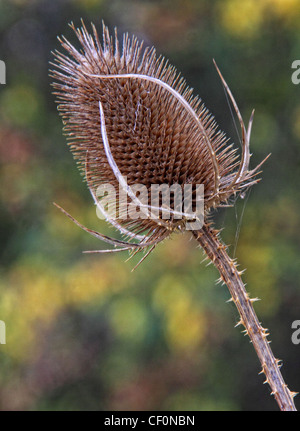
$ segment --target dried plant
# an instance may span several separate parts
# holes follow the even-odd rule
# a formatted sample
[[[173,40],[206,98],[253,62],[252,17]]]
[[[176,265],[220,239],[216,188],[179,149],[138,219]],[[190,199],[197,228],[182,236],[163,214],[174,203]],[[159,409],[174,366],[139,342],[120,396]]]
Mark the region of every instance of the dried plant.
[[[253,114],[246,129],[236,102],[220,71],[216,67],[232,103],[240,123],[242,136],[242,153],[240,157],[223,132],[219,131],[214,119],[198,97],[193,96],[192,91],[172,66],[161,57],[157,57],[155,48],[145,48],[134,36],[131,40],[126,33],[123,38],[123,47],[120,51],[117,33],[113,39],[103,23],[103,44],[101,44],[95,26],[91,36],[84,25],[80,30],[71,25],[83,49],[78,50],[65,38],[59,39],[66,53],[55,52],[54,68],[51,73],[55,81],[53,85],[71,150],[84,175],[95,202],[104,214],[106,219],[124,235],[124,240],[113,239],[83,226],[63,209],[58,207],[79,226],[92,235],[114,246],[112,250],[95,250],[101,252],[129,250],[133,254],[145,249],[144,259],[159,243],[173,232],[185,230],[189,215],[182,213],[178,220],[174,202],[170,202],[170,217],[167,221],[163,215],[164,207],[159,205],[157,218],[146,217],[134,220],[125,216],[119,205],[117,217],[111,218],[97,199],[97,187],[104,183],[109,183],[126,192],[130,200],[138,203],[145,212],[152,206],[142,204],[132,187],[136,184],[144,184],[149,192],[152,184],[204,185],[204,223],[202,228],[193,231],[193,235],[220,273],[220,278],[228,287],[240,315],[238,325],[242,325],[249,336],[261,363],[263,373],[281,410],[295,410],[293,399],[295,394],[287,388],[280,371],[279,360],[275,359],[267,339],[267,330],[261,326],[252,305],[256,299],[250,299],[247,293],[235,260],[230,258],[217,230],[212,227],[211,214],[213,209],[228,204],[229,199],[258,182],[257,176],[260,165],[249,171],[250,154],[249,145]],[[193,206],[196,198],[192,193]]]

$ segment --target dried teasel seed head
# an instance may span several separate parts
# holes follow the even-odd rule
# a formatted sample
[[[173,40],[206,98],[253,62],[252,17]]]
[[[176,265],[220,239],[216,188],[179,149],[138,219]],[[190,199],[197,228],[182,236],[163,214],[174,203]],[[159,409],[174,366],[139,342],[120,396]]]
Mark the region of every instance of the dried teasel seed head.
[[[95,199],[97,187],[104,183],[113,184],[119,197],[120,178],[126,178],[129,201],[132,197],[131,187],[136,184],[143,184],[149,192],[153,184],[171,186],[178,183],[182,188],[186,184],[192,184],[192,199],[194,199],[194,187],[198,184],[204,184],[204,207],[206,216],[211,209],[228,202],[229,197],[254,183],[257,169],[249,171],[249,141],[253,115],[246,130],[236,103],[219,70],[219,74],[236,110],[242,128],[243,150],[240,160],[223,132],[219,131],[215,120],[198,97],[194,96],[184,80],[164,58],[158,57],[154,48],[146,48],[134,37],[130,39],[127,33],[123,37],[123,45],[120,49],[116,30],[112,38],[107,28],[103,23],[103,42],[101,43],[93,24],[93,35],[89,34],[83,22],[80,30],[71,25],[81,45],[81,50],[77,50],[66,38],[59,39],[66,53],[54,52],[54,68],[51,72],[55,81],[53,85],[70,147]],[[169,220],[164,220],[161,212],[157,220],[147,217],[132,220],[119,212],[115,220],[108,220],[129,237],[139,239],[140,248],[146,245],[154,245],[177,229],[184,229],[186,221],[184,215],[179,221],[174,214],[174,202],[170,199],[171,214]],[[130,242],[124,243],[119,246],[130,248]]]
[[[241,126],[242,138],[242,153],[240,159],[199,98],[195,97],[173,67],[161,57],[157,57],[154,48],[143,48],[136,38],[123,37],[123,47],[121,52],[116,32],[114,39],[110,36],[107,28],[103,25],[103,41],[101,45],[94,25],[92,37],[83,24],[80,30],[71,25],[83,49],[79,51],[64,38],[59,40],[67,54],[56,52],[53,72],[55,92],[71,149],[84,175],[95,201],[110,223],[128,237],[129,241],[113,239],[83,226],[61,208],[78,226],[98,238],[118,248],[93,251],[100,252],[130,250],[136,252],[149,249],[139,263],[151,252],[156,245],[173,231],[186,228],[190,216],[183,211],[178,221],[174,198],[169,204],[170,219],[164,220],[164,203],[157,203],[158,217],[132,218],[123,214],[119,204],[117,217],[112,218],[97,200],[97,188],[105,183],[111,185],[118,192],[117,203],[123,191],[134,203],[139,202],[142,210],[155,209],[153,204],[144,204],[135,191],[134,185],[144,186],[147,195],[153,185],[180,186],[191,185],[190,200],[196,205],[193,187],[204,184],[204,225],[193,230],[193,234],[208,257],[218,270],[222,280],[226,283],[240,315],[240,321],[251,340],[260,360],[263,371],[281,410],[296,410],[293,401],[294,393],[287,388],[270,347],[266,331],[259,322],[241,277],[242,271],[238,271],[236,262],[226,253],[226,248],[219,238],[219,232],[211,227],[208,218],[210,210],[226,203],[230,197],[257,182],[256,176],[259,166],[249,171],[250,154],[249,145],[253,114],[246,129],[236,102],[217,66],[217,71],[230,98]]]

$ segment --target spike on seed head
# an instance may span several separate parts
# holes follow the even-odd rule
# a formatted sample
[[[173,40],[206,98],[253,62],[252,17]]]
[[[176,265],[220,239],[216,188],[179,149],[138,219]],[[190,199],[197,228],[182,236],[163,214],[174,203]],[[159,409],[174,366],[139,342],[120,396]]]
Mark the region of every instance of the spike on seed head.
[[[237,155],[223,132],[219,131],[215,121],[199,98],[194,96],[184,80],[164,58],[158,57],[154,48],[145,48],[134,36],[131,40],[127,34],[123,36],[123,46],[121,52],[116,31],[113,39],[103,23],[103,41],[101,45],[96,29],[92,24],[93,35],[89,34],[83,22],[80,30],[71,25],[81,45],[81,50],[77,50],[65,37],[58,39],[67,54],[56,51],[52,77],[56,80],[53,84],[69,145],[74,156],[77,161],[95,201],[97,187],[104,183],[110,183],[115,187],[118,203],[120,183],[125,176],[127,183],[122,186],[132,200],[131,187],[135,184],[143,184],[149,192],[152,184],[180,184],[204,185],[204,203],[205,213],[227,202],[229,197],[255,182],[256,169],[249,172],[249,143],[253,114],[246,130],[235,101],[218,68],[217,69],[235,108],[241,124],[244,143],[242,158],[238,169]],[[132,240],[139,239],[140,249],[155,245],[168,236],[172,231],[184,229],[186,219],[176,220],[174,202],[170,199],[171,216],[169,220],[163,220],[161,206],[158,219],[147,218],[132,219],[124,217],[119,206],[117,219],[112,220],[106,213],[106,219]],[[124,242],[123,247],[130,248],[133,242]]]

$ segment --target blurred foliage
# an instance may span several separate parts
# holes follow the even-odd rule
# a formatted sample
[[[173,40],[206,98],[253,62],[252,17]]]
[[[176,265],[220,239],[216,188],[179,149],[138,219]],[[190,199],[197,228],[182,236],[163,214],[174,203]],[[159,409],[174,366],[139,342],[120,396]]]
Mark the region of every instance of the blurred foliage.
[[[203,255],[189,234],[174,236],[163,244],[135,271],[130,272],[138,258],[125,262],[127,256],[122,254],[105,256],[82,255],[82,251],[101,247],[97,241],[76,227],[51,204],[55,200],[84,224],[107,234],[115,234],[104,222],[97,219],[91,197],[67,148],[51,89],[48,73],[51,51],[60,47],[55,36],[63,34],[74,41],[68,22],[93,21],[101,33],[101,19],[112,29],[117,25],[120,36],[125,30],[154,46],[179,69],[214,114],[222,129],[238,143],[239,139],[222,87],[212,63],[215,57],[239,104],[246,120],[254,106],[256,111],[252,136],[253,166],[271,151],[272,155],[263,168],[262,181],[232,208],[219,210],[215,216],[217,226],[225,228],[222,235],[246,272],[244,277],[251,295],[262,299],[255,305],[260,319],[270,329],[273,351],[284,361],[283,373],[292,390],[300,391],[299,347],[291,343],[291,322],[300,318],[299,262],[300,220],[299,170],[300,166],[300,88],[291,83],[291,61],[300,58],[300,4],[298,0],[201,0],[100,0],[0,0],[0,58],[6,62],[8,84],[0,86],[0,218],[1,222],[0,319],[6,321],[7,345],[0,345],[0,401],[2,410],[164,410],[277,410],[276,405],[263,381],[256,356],[249,342],[233,327],[238,315],[232,304],[224,304],[229,297],[226,287],[214,284],[218,276],[215,269],[201,264]]]

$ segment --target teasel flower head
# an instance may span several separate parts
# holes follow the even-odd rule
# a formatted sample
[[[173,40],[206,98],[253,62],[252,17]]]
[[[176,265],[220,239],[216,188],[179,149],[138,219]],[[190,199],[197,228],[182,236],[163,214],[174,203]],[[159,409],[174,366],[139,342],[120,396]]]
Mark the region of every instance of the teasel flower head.
[[[52,72],[59,111],[63,119],[64,127],[72,153],[77,161],[97,205],[102,206],[97,197],[97,187],[107,183],[115,186],[117,202],[120,202],[120,184],[130,200],[141,202],[142,217],[133,220],[122,213],[122,207],[118,204],[116,216],[112,218],[106,213],[104,217],[129,238],[129,243],[114,243],[126,248],[140,250],[146,247],[155,245],[174,231],[185,229],[189,214],[184,212],[178,217],[174,198],[170,198],[169,217],[165,217],[163,206],[158,202],[156,217],[152,217],[150,197],[144,205],[131,188],[137,184],[145,186],[150,195],[152,185],[180,185],[182,193],[185,185],[190,184],[191,210],[196,207],[196,185],[202,184],[204,188],[204,212],[206,221],[212,209],[228,203],[230,198],[256,182],[255,177],[258,168],[249,172],[249,142],[253,115],[246,130],[235,101],[219,70],[222,79],[241,123],[243,143],[241,159],[237,156],[237,151],[218,127],[214,118],[205,107],[200,98],[195,96],[182,77],[163,57],[157,56],[155,48],[145,48],[135,37],[123,36],[123,44],[120,48],[116,30],[113,39],[104,23],[102,44],[93,24],[93,35],[89,34],[84,24],[78,30],[71,24],[81,46],[79,51],[66,38],[59,39],[65,53],[55,52],[55,68]]]
[[[115,247],[108,250],[96,250],[92,252],[101,252],[131,250],[133,256],[137,251],[145,250],[144,259],[158,243],[175,231],[186,229],[197,205],[197,185],[204,185],[204,196],[201,196],[204,212],[202,223],[191,231],[207,256],[219,271],[220,281],[226,283],[240,316],[237,326],[242,325],[249,336],[261,363],[263,373],[281,410],[295,410],[293,399],[296,393],[289,390],[280,372],[280,361],[274,357],[269,345],[267,330],[261,326],[252,305],[257,298],[250,299],[241,277],[243,271],[238,270],[236,262],[228,256],[226,247],[219,238],[219,232],[211,226],[210,215],[212,210],[228,203],[231,197],[240,193],[257,182],[258,169],[263,162],[254,169],[249,169],[250,156],[249,145],[254,110],[251,115],[247,130],[234,98],[220,71],[216,65],[218,72],[236,113],[241,127],[242,149],[240,157],[228,140],[202,102],[186,84],[184,80],[164,58],[157,56],[155,48],[145,48],[135,37],[123,36],[123,43],[120,49],[117,33],[111,38],[107,27],[103,24],[103,40],[101,44],[95,26],[91,36],[82,22],[82,29],[77,29],[71,25],[81,45],[81,50],[76,49],[64,36],[60,41],[65,53],[55,52],[54,68],[51,73],[59,110],[71,150],[78,163],[97,206],[105,218],[125,236],[124,240],[113,239],[82,225],[62,208],[56,205],[81,228]],[[179,212],[173,195],[167,207],[161,198],[154,206],[148,199],[153,185],[179,186],[181,192],[188,184],[192,212],[185,212],[181,204]],[[113,218],[103,203],[103,199],[98,199],[97,190],[107,183],[116,191],[117,212]],[[121,204],[121,195],[125,194],[129,201],[139,207],[145,217],[132,218]],[[135,185],[144,186],[147,196],[146,202],[136,191]],[[196,211],[196,223],[199,218]],[[164,217],[167,210],[169,217]]]

